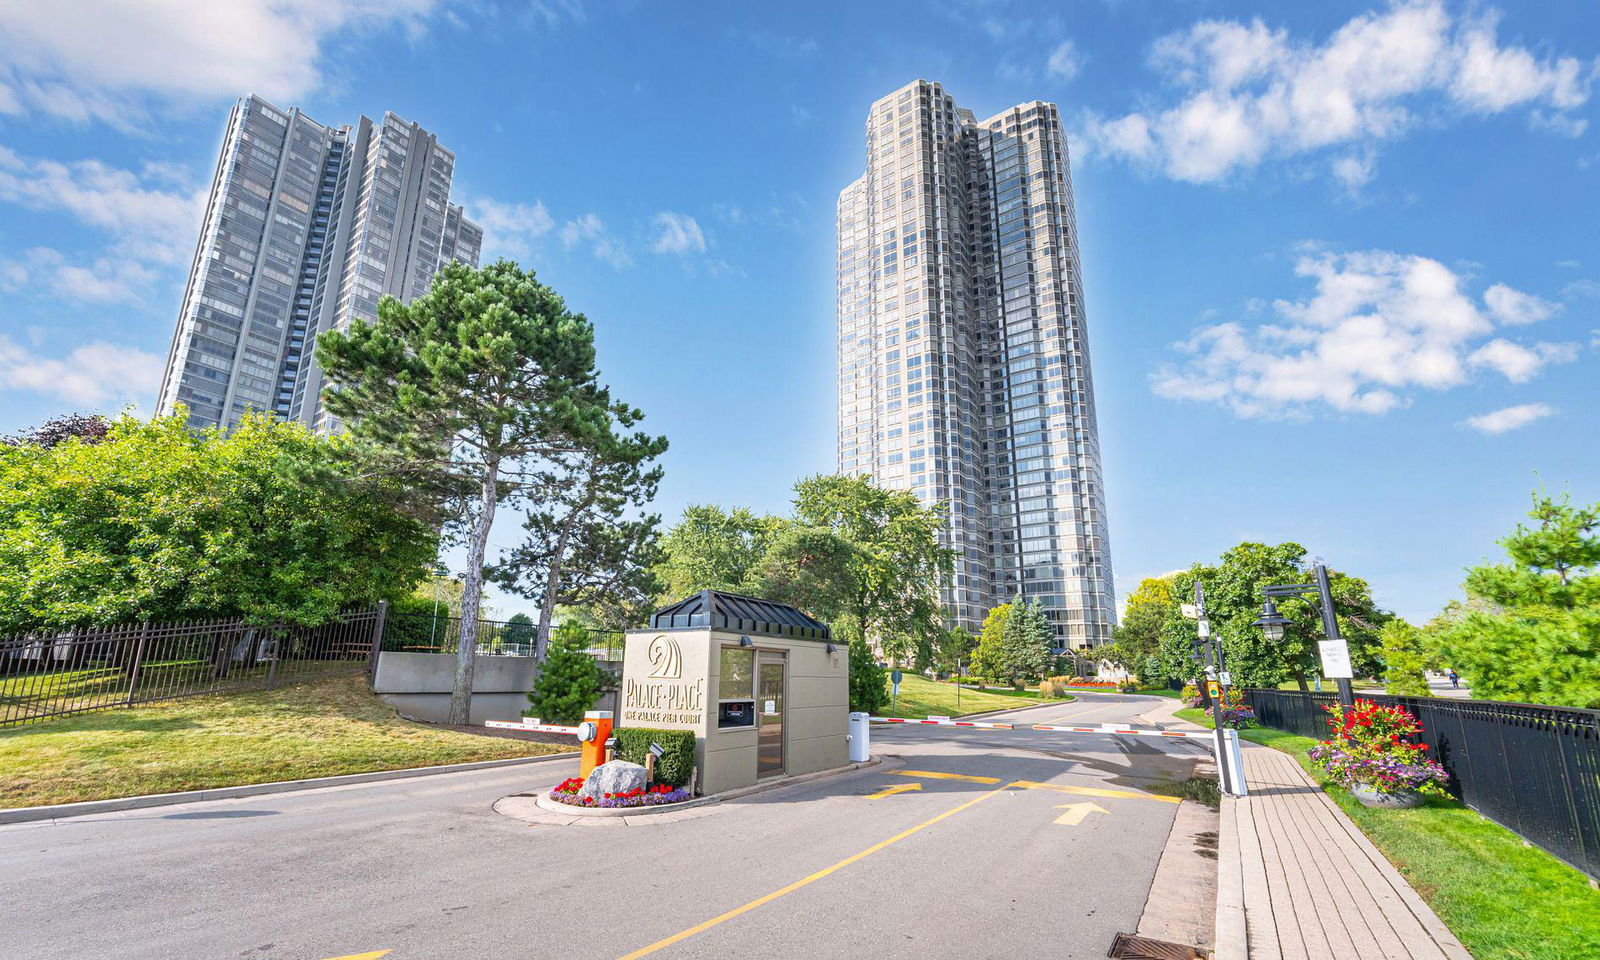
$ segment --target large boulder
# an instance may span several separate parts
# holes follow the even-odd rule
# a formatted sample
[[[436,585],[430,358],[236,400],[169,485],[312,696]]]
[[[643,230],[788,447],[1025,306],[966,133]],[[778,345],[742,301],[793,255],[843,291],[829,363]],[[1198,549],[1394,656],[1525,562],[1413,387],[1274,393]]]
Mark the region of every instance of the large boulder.
[[[597,767],[591,772],[578,792],[579,797],[601,798],[607,793],[625,793],[644,788],[646,784],[646,770],[642,765],[620,760],[613,760]]]

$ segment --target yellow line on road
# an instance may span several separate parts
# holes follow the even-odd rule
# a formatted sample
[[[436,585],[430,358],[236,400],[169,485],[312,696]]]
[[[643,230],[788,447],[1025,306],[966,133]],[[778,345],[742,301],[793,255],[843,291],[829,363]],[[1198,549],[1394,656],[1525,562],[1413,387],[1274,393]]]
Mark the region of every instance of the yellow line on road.
[[[919,791],[923,788],[920,783],[914,783],[912,784],[900,784],[888,787],[878,792],[867,795],[867,798],[872,799],[882,798],[905,792],[915,791]]]
[[[1006,788],[997,788],[980,794],[930,819],[903,831],[860,852],[764,896],[624,956],[619,960],[636,960],[730,920],[832,874],[918,832],[1002,792]]]
[[[938,779],[954,780],[991,785],[1001,783],[999,778],[986,777],[927,771],[911,770],[894,771],[894,775],[906,777],[924,777]]]
[[[1114,798],[1140,799],[1173,804],[1182,803],[1181,798],[1129,791],[1114,790],[1102,788],[1023,781],[1015,781],[1007,785],[1007,788],[1018,787],[1026,789],[1046,790],[1078,795]]]
[[[391,952],[393,948],[352,955],[347,955],[334,958],[329,958],[329,960],[376,960]]]

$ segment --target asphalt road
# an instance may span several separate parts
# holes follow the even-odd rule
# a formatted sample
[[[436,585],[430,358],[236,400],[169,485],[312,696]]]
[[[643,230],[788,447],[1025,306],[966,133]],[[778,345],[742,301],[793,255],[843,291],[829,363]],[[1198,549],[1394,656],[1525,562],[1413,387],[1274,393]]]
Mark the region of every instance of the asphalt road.
[[[922,727],[877,727],[873,751],[902,761],[755,795],[681,822],[607,827],[530,825],[493,812],[495,799],[547,787],[576,772],[574,761],[162,808],[0,828],[0,957],[27,960],[102,958],[165,960],[320,960],[389,951],[388,960],[660,957],[749,958],[1103,957],[1115,932],[1135,929],[1177,807],[1141,788],[1189,776],[1199,750],[1180,742],[1146,738]],[[1021,715],[1031,722],[1125,722],[1149,709],[1153,698],[1099,695]]]

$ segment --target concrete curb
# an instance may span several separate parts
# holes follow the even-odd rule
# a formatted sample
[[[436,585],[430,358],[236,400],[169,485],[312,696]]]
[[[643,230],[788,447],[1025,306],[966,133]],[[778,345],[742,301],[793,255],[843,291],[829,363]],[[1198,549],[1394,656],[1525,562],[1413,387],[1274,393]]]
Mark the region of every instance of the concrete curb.
[[[1248,798],[1222,797],[1219,826],[1217,897],[1214,927],[1213,960],[1248,960],[1248,930],[1244,902],[1244,882],[1241,846],[1238,831],[1239,805],[1250,802]]]
[[[841,775],[882,765],[897,766],[903,763],[892,755],[874,755],[867,761],[766,782],[674,804],[649,807],[619,808],[583,808],[549,800],[547,792],[531,795],[535,805],[539,810],[565,818],[569,824],[575,821],[621,819],[627,822],[636,818],[673,814],[697,808],[706,808],[732,800],[829,777]],[[501,804],[508,800],[529,798],[528,793],[502,798],[493,805],[494,811],[504,816],[526,822],[556,822],[544,820],[534,821],[523,815],[501,808]],[[671,817],[664,817],[663,822],[671,822]]]
[[[54,820],[81,816],[203,801],[236,798],[480,770],[492,769],[576,758],[575,751],[555,754],[351,774],[326,777],[233,786],[172,793],[146,795],[53,805],[0,809],[0,825],[43,820]]]
[[[1057,707],[1072,703],[1074,699],[1060,699],[1044,703],[1018,707],[1011,707],[971,714],[965,714],[958,716],[952,716],[951,720],[977,720],[1007,714]]]

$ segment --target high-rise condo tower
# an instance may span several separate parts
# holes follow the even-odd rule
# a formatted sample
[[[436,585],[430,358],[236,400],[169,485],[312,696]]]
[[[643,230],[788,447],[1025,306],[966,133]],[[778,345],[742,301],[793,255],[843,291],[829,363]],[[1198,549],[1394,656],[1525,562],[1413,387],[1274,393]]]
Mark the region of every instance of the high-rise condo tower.
[[[439,267],[452,258],[476,266],[483,234],[449,198],[455,157],[430,133],[389,113],[377,124],[363,115],[355,126],[325,127],[295,109],[282,110],[253,95],[237,101],[229,119],[165,372],[157,409],[165,415],[186,404],[190,426],[233,428],[246,410],[270,411],[323,430],[334,427],[320,405],[322,376],[312,354],[317,333],[345,326],[352,317],[375,318],[377,301],[386,293],[407,300],[426,291]]]
[[[1034,100],[980,122],[935,83],[917,80],[874,103],[867,119],[867,173],[841,191],[837,212],[838,469],[947,507],[946,545],[956,554],[955,572],[942,597],[951,621],[976,632],[989,609],[1017,597],[1041,601],[1062,648],[1081,649],[1109,641],[1115,619],[1111,563],[1067,147],[1055,105]]]

